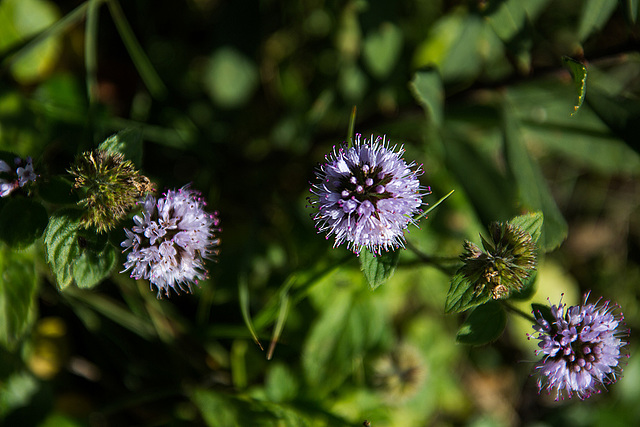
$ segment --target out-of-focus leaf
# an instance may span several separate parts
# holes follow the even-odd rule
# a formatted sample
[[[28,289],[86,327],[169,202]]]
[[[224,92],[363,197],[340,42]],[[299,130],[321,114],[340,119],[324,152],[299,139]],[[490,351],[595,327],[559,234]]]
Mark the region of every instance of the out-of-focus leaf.
[[[370,251],[363,249],[359,257],[361,268],[370,286],[371,290],[375,290],[378,287],[383,284],[393,275],[399,259],[399,251],[392,251],[384,252],[379,255],[373,255]]]
[[[489,343],[500,337],[506,325],[506,313],[503,307],[497,301],[490,301],[475,308],[458,330],[456,337],[457,342],[470,345],[481,345]]]
[[[37,307],[37,279],[34,260],[32,254],[28,252],[17,252],[0,243],[0,294],[0,344],[11,350],[29,329],[35,319]]]
[[[552,0],[528,0],[524,2],[521,2],[522,6],[525,10],[528,17],[531,22],[535,21],[538,17],[544,10]]]
[[[16,371],[10,376],[8,380],[3,381],[3,386],[0,392],[0,421],[4,421],[9,413],[18,408],[27,406],[33,397],[38,391],[41,385],[38,381],[32,374],[25,371]]]
[[[625,0],[626,5],[625,10],[626,13],[629,19],[632,23],[635,23],[638,17],[638,8],[639,0]]]
[[[274,363],[267,372],[265,383],[265,391],[270,401],[277,402],[286,402],[294,399],[298,396],[299,381],[296,375],[283,363]]]
[[[509,111],[509,107],[505,107],[503,115],[504,123],[505,148],[508,164],[518,186],[522,203],[529,208],[541,211],[544,215],[543,231],[540,245],[545,251],[549,251],[560,245],[566,237],[568,232],[568,226],[559,209],[538,166],[530,157],[525,147],[520,134],[519,125],[513,114]]]
[[[573,86],[557,80],[543,80],[530,84],[512,86],[507,91],[510,107],[519,120],[523,138],[533,146],[538,146],[562,155],[570,161],[606,174],[633,173],[640,171],[640,157],[615,136],[619,135],[630,145],[640,150],[640,144],[635,136],[633,124],[637,116],[640,120],[640,103],[620,96],[605,94],[596,83],[595,75],[593,70],[590,74],[590,90],[585,99],[586,103],[580,110],[580,114],[572,116],[568,113],[572,108]],[[635,64],[630,64],[628,73],[635,76]]]
[[[461,184],[467,197],[471,200],[480,217],[481,223],[489,223],[496,220],[501,221],[507,220],[514,215],[513,206],[515,189],[512,182],[499,173],[496,165],[489,160],[472,145],[460,139],[464,135],[453,135],[456,130],[451,129],[452,134],[446,138],[446,155],[447,165]]]
[[[79,258],[77,258],[73,267],[73,277],[76,283],[79,288],[91,288],[100,283],[103,279],[107,277],[115,265],[118,257],[116,249],[110,244],[105,244],[104,249],[99,252],[85,248]]]
[[[526,12],[522,1],[518,0],[508,0],[501,2],[492,2],[489,4],[497,4],[496,9],[491,11],[486,17],[491,26],[498,36],[504,41],[509,41],[524,28],[526,17]]]
[[[443,116],[444,90],[440,76],[437,70],[433,68],[428,70],[422,70],[417,72],[409,85],[414,97],[423,108],[428,117],[438,126],[442,126]]]
[[[383,308],[377,301],[378,294],[358,289],[356,285],[353,289],[336,287],[332,280],[333,275],[322,283],[327,286],[334,286],[327,304],[322,306],[322,312],[314,322],[304,344],[302,354],[302,366],[307,383],[318,396],[322,396],[340,386],[347,377],[353,373],[354,361],[360,360],[371,347],[379,344],[388,326]],[[353,293],[358,291],[357,298]],[[356,277],[352,274],[348,277]]]
[[[452,277],[445,303],[445,313],[449,313],[462,312],[478,305],[486,303],[492,299],[491,290],[489,286],[485,286],[482,290],[476,290],[476,284],[472,283],[460,270]]]
[[[338,79],[338,86],[342,95],[348,100],[352,102],[356,102],[360,100],[364,97],[368,84],[368,79],[364,72],[355,64],[350,64],[340,68]]]
[[[205,71],[204,80],[204,85],[214,102],[220,106],[226,108],[237,108],[247,102],[252,95],[258,83],[258,73],[253,62],[236,50],[228,47],[224,47],[216,51],[211,57]]]
[[[622,139],[633,149],[640,154],[640,140],[637,135],[637,124],[640,120],[640,103],[637,99],[631,98],[621,94],[616,96],[607,94],[598,87],[592,87],[587,98],[587,103],[593,110],[607,125],[614,133]],[[638,160],[637,156],[623,156],[614,160],[620,171],[627,169],[629,165],[637,166],[633,169],[639,170]],[[606,156],[611,157],[617,153],[612,151],[607,153],[591,153],[591,155],[598,157]]]
[[[607,22],[614,11],[618,3],[618,0],[587,0],[582,3],[582,7],[578,30],[578,36],[580,41],[585,41],[592,33],[601,29]]]
[[[124,155],[125,159],[130,160],[138,167],[141,167],[142,161],[142,128],[129,128],[120,131],[104,140],[99,146],[98,148],[105,151]]]
[[[363,46],[363,58],[366,65],[370,72],[378,79],[384,79],[390,74],[394,67],[402,50],[402,46],[403,38],[401,30],[395,25],[389,22],[384,22],[377,30],[370,33],[366,36]]]
[[[26,40],[55,23],[60,17],[60,13],[57,7],[53,2],[46,0],[3,0],[0,4],[0,51],[6,50],[15,44]],[[39,80],[51,71],[59,57],[61,46],[60,36],[50,36],[26,52],[18,52],[19,57],[12,63],[11,71],[15,79],[24,84],[30,84]]]
[[[46,209],[39,203],[27,198],[12,198],[4,205],[0,211],[0,239],[12,247],[19,248],[24,248],[30,245],[41,236],[47,226],[48,216]]]
[[[38,179],[38,192],[41,198],[48,203],[59,204],[75,205],[78,201],[77,193],[73,191],[73,183],[61,176],[53,176],[46,178]]]
[[[587,70],[585,65],[566,56],[563,56],[563,63],[568,67],[570,71],[576,88],[577,95],[577,100],[574,105],[574,110],[572,113],[572,115],[576,113],[582,105],[585,97],[586,92],[587,76]]]

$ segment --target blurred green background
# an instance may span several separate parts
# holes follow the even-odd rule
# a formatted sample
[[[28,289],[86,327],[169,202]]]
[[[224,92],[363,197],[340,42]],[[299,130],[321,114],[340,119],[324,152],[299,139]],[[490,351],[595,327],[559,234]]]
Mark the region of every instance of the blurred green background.
[[[11,426],[124,426],[132,425],[287,426],[362,425],[366,419],[374,426],[626,426],[640,423],[640,360],[631,356],[621,381],[583,402],[538,395],[531,370],[536,360],[529,322],[510,316],[505,334],[492,345],[473,347],[457,344],[454,336],[465,315],[445,315],[443,309],[450,278],[446,268],[423,264],[417,253],[456,258],[465,238],[476,242],[488,223],[537,209],[545,213],[546,246],[556,248],[541,260],[533,301],[578,303],[585,291],[620,303],[632,331],[640,326],[640,191],[637,125],[640,114],[640,30],[637,0],[575,0],[231,1],[1,0],[0,5],[0,150],[33,157],[38,174],[65,174],[75,156],[125,128],[142,129],[144,141],[143,171],[162,190],[189,184],[202,191],[211,209],[219,211],[223,229],[220,255],[195,293],[158,301],[146,283],[136,283],[116,268],[110,278],[92,290],[57,290],[39,243],[19,252],[2,245],[1,271],[9,264],[23,266],[30,283],[24,297],[30,315],[19,336],[8,336],[5,324],[0,352],[0,424]],[[453,189],[455,193],[406,235],[413,250],[402,251],[398,270],[388,283],[370,292],[355,256],[316,234],[306,198],[315,167],[333,147],[345,140],[352,107],[357,106],[356,133],[382,135],[406,149],[405,159],[424,165],[421,182],[433,190],[424,200],[432,204]],[[583,87],[575,84],[563,56],[587,65],[586,98],[575,112]],[[264,350],[255,345],[244,319],[250,317]],[[639,346],[633,335],[627,349],[633,355]],[[124,233],[117,231],[110,238],[117,243]],[[531,300],[518,303],[527,312]]]

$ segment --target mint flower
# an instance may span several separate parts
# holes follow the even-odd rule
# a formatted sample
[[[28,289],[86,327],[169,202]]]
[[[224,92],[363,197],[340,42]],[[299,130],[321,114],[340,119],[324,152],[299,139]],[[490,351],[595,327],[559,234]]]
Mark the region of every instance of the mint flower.
[[[131,229],[124,229],[127,237],[121,244],[128,252],[123,272],[131,270],[131,278],[148,280],[158,288],[158,298],[162,298],[162,293],[169,297],[171,288],[179,295],[179,290],[191,292],[191,284],[208,277],[204,261],[217,253],[216,247],[220,241],[214,234],[219,231],[217,213],[209,214],[204,209],[205,203],[198,192],[187,187],[181,189],[167,191],[163,197],[158,199],[150,195],[140,202],[143,208],[142,214],[134,216],[133,220],[135,224]]]
[[[358,255],[364,247],[375,254],[404,246],[404,231],[411,223],[415,224],[414,217],[422,204],[422,196],[429,191],[421,186],[418,177],[422,172],[419,166],[414,169],[415,163],[408,164],[402,159],[403,149],[390,148],[384,137],[361,141],[361,134],[356,134],[355,142],[352,147],[344,145],[326,156],[326,163],[320,166],[316,172],[318,182],[311,187],[310,204],[319,211],[313,216],[319,233],[326,232],[326,237],[335,236],[334,248],[346,242],[348,248]]]
[[[15,164],[18,165],[14,172],[12,167],[11,167],[4,161],[0,159],[0,173],[8,175],[9,180],[0,178],[0,197],[7,197],[15,190],[26,185],[29,182],[36,181],[37,177],[34,171],[31,157],[27,157],[26,162],[17,156],[15,159]],[[25,163],[24,167],[21,165]]]
[[[544,354],[543,358],[534,368],[540,374],[537,382],[539,390],[555,390],[557,400],[567,395],[570,399],[574,392],[581,399],[586,399],[594,393],[599,393],[608,384],[616,382],[621,372],[619,359],[623,356],[622,349],[628,342],[629,330],[624,328],[623,317],[618,305],[610,305],[610,301],[602,302],[600,298],[593,304],[587,304],[588,292],[582,305],[569,307],[565,312],[566,304],[551,305],[551,317],[545,319],[539,311],[533,313],[537,321],[533,328],[539,333],[535,338],[539,340],[537,354]]]

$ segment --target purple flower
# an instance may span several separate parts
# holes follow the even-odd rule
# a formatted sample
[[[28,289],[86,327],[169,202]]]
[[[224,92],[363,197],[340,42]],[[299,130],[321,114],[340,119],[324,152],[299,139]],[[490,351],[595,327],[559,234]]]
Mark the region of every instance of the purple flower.
[[[131,270],[131,277],[137,279],[146,279],[158,288],[158,297],[162,297],[162,291],[168,297],[172,288],[177,294],[181,290],[191,293],[191,284],[208,277],[203,260],[217,254],[215,247],[219,245],[220,240],[214,234],[220,231],[217,213],[209,214],[204,209],[205,203],[198,192],[187,187],[181,189],[167,191],[164,197],[157,199],[150,195],[140,202],[143,206],[142,216],[136,215],[133,219],[135,225],[130,229],[124,229],[127,237],[121,244],[126,250],[130,249],[123,271]]]
[[[27,162],[24,168],[19,166],[16,171],[18,178],[18,183],[21,188],[30,181],[36,181],[37,176],[34,172],[32,161],[31,157],[27,157]]]
[[[318,168],[316,174],[318,182],[309,189],[314,194],[309,199],[312,206],[319,211],[313,216],[318,232],[326,232],[326,237],[335,236],[334,248],[346,242],[348,248],[358,255],[364,246],[375,254],[404,246],[404,231],[410,223],[415,223],[414,217],[422,204],[422,196],[429,191],[421,186],[418,177],[422,172],[419,166],[414,169],[415,163],[408,164],[402,159],[403,149],[390,148],[384,138],[380,137],[361,140],[361,134],[356,134],[355,142],[352,147],[344,145],[326,156],[326,163]]]
[[[572,306],[565,310],[566,304],[551,305],[551,316],[545,319],[539,311],[533,313],[538,323],[532,326],[539,333],[535,338],[539,339],[537,354],[544,354],[543,358],[535,367],[539,375],[537,383],[539,391],[556,389],[556,400],[567,395],[570,399],[574,392],[581,399],[586,399],[594,393],[599,393],[608,384],[614,383],[620,375],[620,359],[623,355],[622,349],[628,342],[629,330],[624,328],[623,316],[616,304],[610,305],[610,301],[602,302],[600,298],[593,304],[587,304],[589,293],[584,296],[584,304],[577,306]]]
[[[10,179],[11,180],[1,179],[0,177],[0,197],[7,197],[15,190],[31,181],[36,181],[37,176],[34,171],[31,157],[27,157],[25,167],[20,166],[16,168],[14,173],[12,168],[4,161],[0,159],[0,173],[8,174]],[[20,165],[24,162],[20,157],[15,157],[15,165]]]

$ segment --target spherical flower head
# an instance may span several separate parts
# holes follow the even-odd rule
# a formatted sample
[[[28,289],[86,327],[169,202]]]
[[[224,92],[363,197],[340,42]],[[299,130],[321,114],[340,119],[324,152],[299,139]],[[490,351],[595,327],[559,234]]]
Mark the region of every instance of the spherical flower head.
[[[204,209],[206,204],[201,197],[200,193],[187,187],[181,189],[167,191],[164,196],[158,199],[150,195],[139,202],[142,206],[142,213],[133,217],[135,225],[130,229],[124,229],[127,237],[120,245],[129,250],[123,271],[131,270],[131,278],[148,280],[158,289],[158,298],[162,298],[162,293],[169,297],[171,288],[179,295],[179,290],[191,292],[191,285],[207,277],[207,272],[204,260],[216,255],[220,240],[214,234],[220,231],[217,213],[209,214]]]
[[[75,163],[69,171],[75,178],[74,188],[79,189],[82,199],[77,203],[86,209],[82,220],[84,227],[95,227],[101,232],[111,230],[135,205],[137,200],[153,190],[153,186],[149,179],[136,170],[134,164],[119,153],[100,150],[95,150],[90,152],[86,152],[76,158]]]
[[[414,217],[422,204],[422,196],[429,192],[419,184],[418,176],[423,172],[413,163],[407,164],[402,157],[404,150],[390,147],[383,137],[360,140],[362,135],[356,134],[355,142],[351,147],[344,145],[326,156],[326,163],[320,166],[316,172],[318,182],[311,187],[310,204],[319,211],[313,216],[318,232],[326,232],[326,237],[335,236],[334,248],[346,242],[348,248],[358,255],[364,247],[375,254],[404,246],[404,231],[411,223],[415,224]]]
[[[539,376],[537,380],[539,391],[547,390],[551,393],[555,388],[556,398],[572,397],[574,393],[581,399],[586,399],[594,393],[598,393],[604,389],[606,385],[616,382],[621,373],[620,360],[625,355],[622,350],[628,342],[629,331],[623,323],[623,317],[618,305],[599,299],[594,303],[586,303],[590,294],[586,293],[583,304],[566,308],[566,304],[551,305],[550,314],[544,315],[539,311],[533,313],[538,323],[533,325],[538,334],[535,338],[539,340],[537,354],[542,354],[544,358],[534,367]]]

